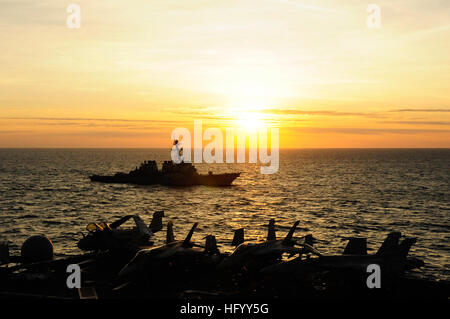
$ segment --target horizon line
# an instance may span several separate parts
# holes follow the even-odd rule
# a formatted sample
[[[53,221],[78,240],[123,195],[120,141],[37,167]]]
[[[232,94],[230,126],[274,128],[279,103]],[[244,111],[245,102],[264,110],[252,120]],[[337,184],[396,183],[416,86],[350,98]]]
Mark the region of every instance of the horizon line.
[[[401,149],[408,150],[414,149],[431,150],[435,149],[446,150],[450,149],[450,145],[449,147],[301,147],[297,148],[279,147],[279,150],[302,150],[313,149],[317,150],[322,149],[379,149]],[[170,150],[170,147],[110,147],[0,147],[0,149],[25,149],[23,150],[30,149],[94,149],[125,149],[123,150],[130,149],[137,149],[141,150],[146,149],[152,150],[155,149],[161,150],[165,149]],[[192,148],[193,151],[197,148]]]

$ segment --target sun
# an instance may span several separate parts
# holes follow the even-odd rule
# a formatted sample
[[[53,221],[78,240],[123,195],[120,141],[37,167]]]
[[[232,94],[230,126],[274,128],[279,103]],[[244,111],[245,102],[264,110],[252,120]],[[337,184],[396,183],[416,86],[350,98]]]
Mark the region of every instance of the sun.
[[[246,72],[242,72],[233,81],[225,82],[229,85],[222,84],[223,93],[226,98],[224,105],[224,110],[225,116],[231,119],[232,123],[235,128],[244,130],[248,133],[254,133],[266,127],[267,125],[264,110],[270,108],[274,103],[274,98],[276,95],[276,86],[264,77],[257,77],[254,73]]]
[[[264,121],[261,114],[257,112],[241,112],[236,114],[235,124],[237,128],[245,130],[248,132],[255,132],[264,127],[265,125]]]

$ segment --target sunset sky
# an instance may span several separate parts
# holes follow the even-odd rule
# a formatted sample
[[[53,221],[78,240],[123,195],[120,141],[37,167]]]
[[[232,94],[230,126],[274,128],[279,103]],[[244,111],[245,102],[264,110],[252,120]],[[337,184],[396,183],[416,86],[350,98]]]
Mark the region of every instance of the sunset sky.
[[[204,127],[229,127],[251,125],[278,127],[280,131],[280,146],[292,148],[351,147],[450,147],[450,0],[385,0],[381,1],[337,0],[142,0],[127,1],[107,0],[0,0],[0,147],[169,147],[172,130],[178,127],[193,128],[193,120],[203,120]],[[81,6],[81,29],[68,29],[66,7],[73,2]],[[381,29],[368,28],[366,7],[375,2],[381,9]]]

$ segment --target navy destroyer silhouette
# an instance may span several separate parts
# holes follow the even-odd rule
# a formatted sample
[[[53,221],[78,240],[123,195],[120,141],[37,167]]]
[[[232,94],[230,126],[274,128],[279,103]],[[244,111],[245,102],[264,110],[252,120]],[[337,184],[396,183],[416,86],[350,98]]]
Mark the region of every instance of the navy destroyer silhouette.
[[[230,186],[235,179],[240,176],[241,172],[233,173],[213,174],[211,171],[207,174],[199,174],[194,166],[190,163],[182,162],[178,164],[171,161],[165,161],[162,166],[162,170],[159,170],[156,161],[145,161],[138,167],[128,173],[118,172],[113,175],[106,176],[102,175],[93,175],[89,176],[91,181],[107,183],[120,183],[144,185],[150,185],[157,184],[171,186],[192,186],[196,185],[219,186]]]

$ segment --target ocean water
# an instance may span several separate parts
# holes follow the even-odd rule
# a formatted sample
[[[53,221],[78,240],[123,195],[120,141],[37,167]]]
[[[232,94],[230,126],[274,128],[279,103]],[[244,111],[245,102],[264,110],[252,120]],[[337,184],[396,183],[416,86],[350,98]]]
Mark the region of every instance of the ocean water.
[[[168,150],[154,149],[0,149],[0,239],[7,239],[13,252],[19,253],[21,244],[30,235],[44,234],[51,238],[57,255],[80,253],[76,244],[87,224],[104,220],[110,222],[126,214],[138,214],[148,223],[154,210],[165,210],[165,221],[173,220],[176,239],[183,238],[194,222],[199,222],[199,227],[193,238],[200,243],[207,234],[215,235],[222,250],[231,250],[230,242],[235,228],[245,227],[246,241],[261,240],[266,236],[266,226],[270,218],[276,218],[277,236],[283,236],[295,220],[301,221],[296,236],[311,234],[318,239],[316,246],[322,253],[341,254],[349,236],[367,237],[370,252],[375,252],[387,234],[392,231],[401,231],[404,235],[417,237],[418,241],[409,254],[423,259],[426,264],[415,275],[437,279],[450,279],[450,150],[376,149],[281,150],[279,173],[261,176],[258,164],[206,164],[196,165],[200,172],[222,172],[241,171],[242,175],[229,188],[217,188],[202,186],[183,188],[105,184],[90,182],[88,175],[131,170],[144,160],[155,159],[160,164],[171,157]],[[156,234],[155,239],[157,243],[163,242],[165,235],[163,231]]]

